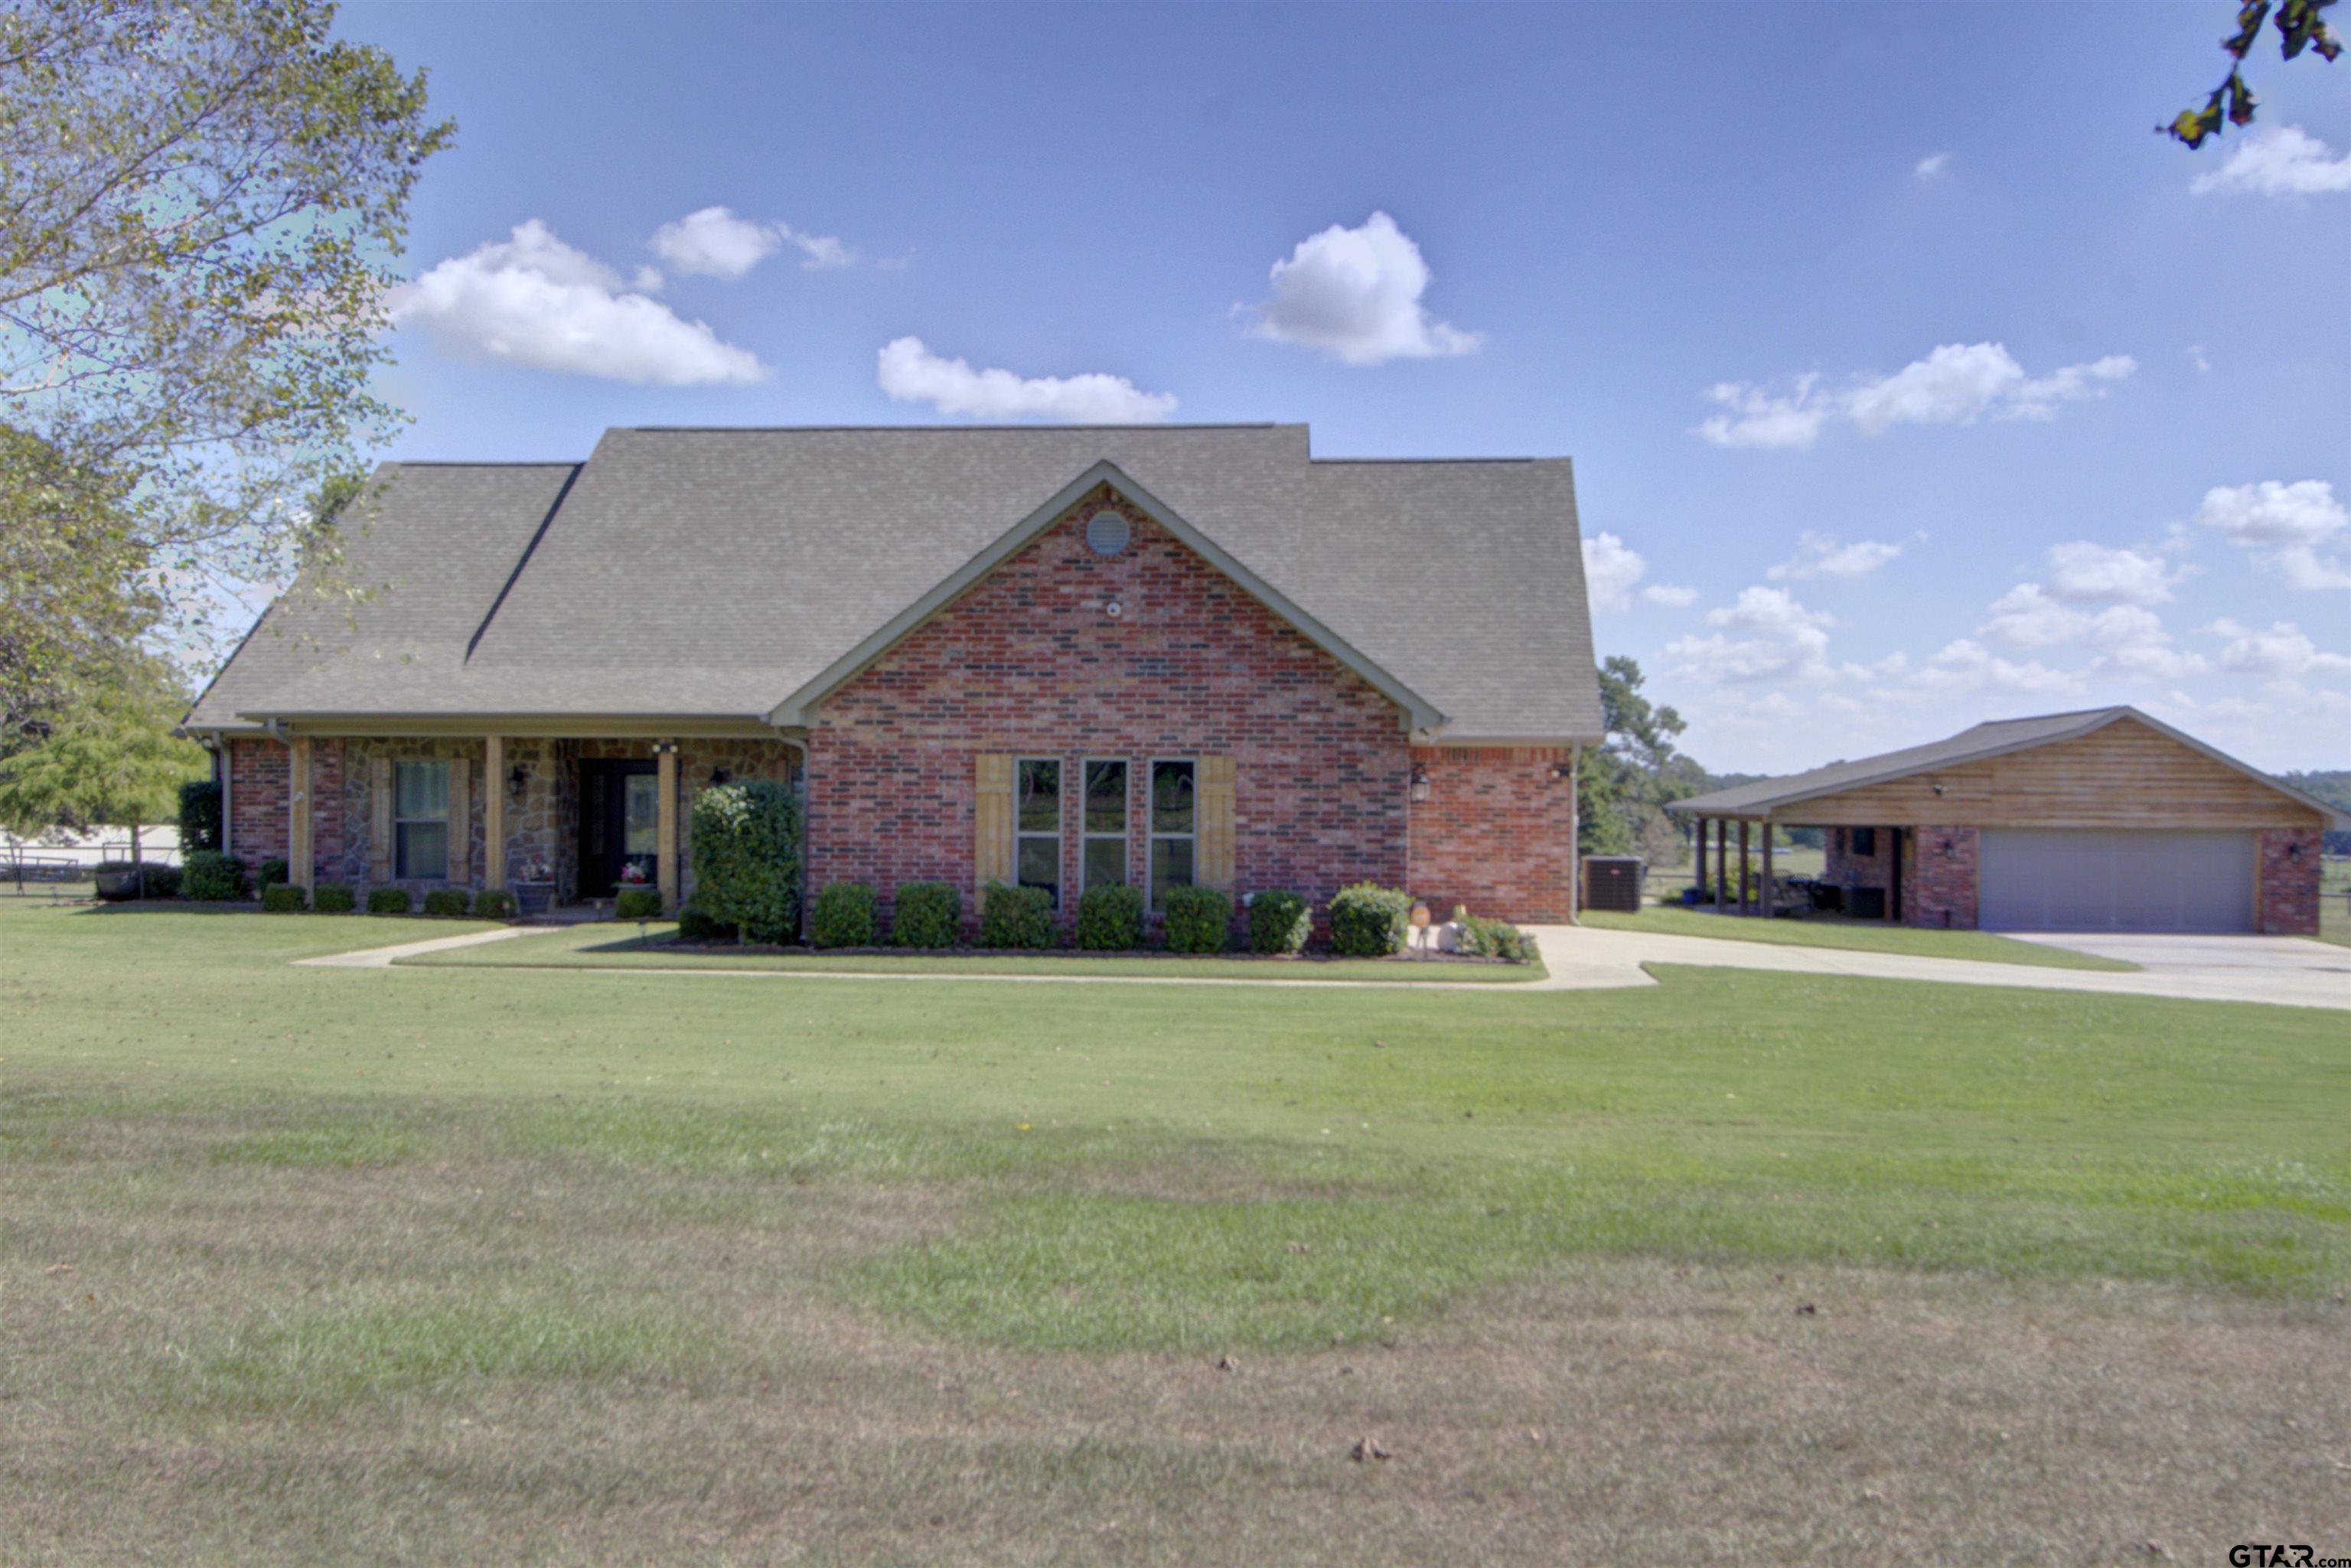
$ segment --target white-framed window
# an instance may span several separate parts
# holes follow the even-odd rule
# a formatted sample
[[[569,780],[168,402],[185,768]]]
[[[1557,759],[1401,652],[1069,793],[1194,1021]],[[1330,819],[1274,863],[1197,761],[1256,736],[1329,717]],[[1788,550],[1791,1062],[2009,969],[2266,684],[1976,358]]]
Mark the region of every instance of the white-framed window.
[[[1150,763],[1148,877],[1151,907],[1164,910],[1167,888],[1192,884],[1195,879],[1197,813],[1196,803],[1196,764],[1193,759],[1156,758]]]
[[[401,879],[446,879],[449,862],[448,823],[449,792],[449,764],[444,760],[402,760],[393,764],[393,862],[395,876]]]
[[[1016,760],[1015,837],[1016,882],[1021,886],[1045,887],[1054,906],[1059,908],[1062,877],[1062,762],[1057,758],[1022,758]]]
[[[1081,800],[1081,889],[1100,884],[1124,885],[1128,881],[1129,764],[1125,758],[1089,758],[1082,761],[1083,790]]]

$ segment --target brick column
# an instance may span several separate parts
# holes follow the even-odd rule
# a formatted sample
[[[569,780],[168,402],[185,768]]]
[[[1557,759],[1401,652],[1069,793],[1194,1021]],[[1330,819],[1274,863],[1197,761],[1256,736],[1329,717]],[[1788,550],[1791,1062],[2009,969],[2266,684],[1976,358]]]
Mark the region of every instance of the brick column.
[[[2263,935],[2314,936],[2319,928],[2319,884],[2321,829],[2266,829],[2259,834],[2256,929]]]

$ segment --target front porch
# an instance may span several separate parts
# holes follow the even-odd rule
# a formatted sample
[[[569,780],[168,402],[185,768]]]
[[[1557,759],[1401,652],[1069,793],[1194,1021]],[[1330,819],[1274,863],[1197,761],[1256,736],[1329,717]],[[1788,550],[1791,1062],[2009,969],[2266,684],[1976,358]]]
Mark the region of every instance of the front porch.
[[[1693,841],[1698,884],[1712,893],[1693,907],[1739,917],[1838,919],[1872,924],[1920,923],[1918,829],[1896,824],[1815,824],[1757,815],[1694,818]],[[1780,828],[1817,828],[1823,833],[1823,863],[1818,876],[1786,875],[1774,859]],[[1710,828],[1712,872],[1708,873]]]
[[[691,845],[684,826],[701,790],[740,779],[802,780],[802,746],[770,730],[759,735],[371,735],[317,733],[226,737],[220,754],[228,852],[253,864],[282,857],[290,881],[301,886],[402,887],[419,894],[441,888],[513,891],[527,917],[592,908],[624,884],[656,888],[665,913],[681,908],[694,889]]]

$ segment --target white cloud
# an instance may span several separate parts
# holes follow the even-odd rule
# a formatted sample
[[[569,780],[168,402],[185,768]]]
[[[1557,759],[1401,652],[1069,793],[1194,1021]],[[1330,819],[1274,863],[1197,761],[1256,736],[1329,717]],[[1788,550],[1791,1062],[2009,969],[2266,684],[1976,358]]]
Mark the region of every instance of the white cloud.
[[[1631,608],[1633,588],[1646,572],[1646,559],[1613,533],[1603,531],[1583,539],[1582,549],[1588,596],[1593,611],[1605,612],[1624,612]]]
[[[2150,604],[2168,601],[2177,574],[2157,557],[2126,548],[2106,547],[2089,541],[2073,541],[2050,547],[2048,554],[2052,569],[2050,591],[2056,598],[2074,602]]]
[[[1695,433],[1718,445],[1800,449],[1813,445],[1828,422],[1842,419],[1872,437],[1898,424],[1971,424],[1983,418],[2049,420],[2059,404],[2105,396],[2111,384],[2135,374],[2137,363],[2127,355],[2116,355],[2058,369],[2044,377],[2031,377],[2002,344],[1943,345],[1889,376],[1859,375],[1843,390],[1824,390],[1816,376],[1803,376],[1780,391],[1751,383],[1722,382],[1708,388],[1706,396],[1729,411],[1702,422]]]
[[[2193,365],[2199,374],[2208,373],[2212,370],[2212,366],[2201,345],[2190,345],[2184,350]]]
[[[787,243],[802,252],[804,268],[816,269],[850,266],[855,254],[839,238],[799,233],[784,223],[760,223],[740,217],[726,205],[716,205],[699,210],[658,229],[650,243],[655,253],[680,273],[729,279],[739,278]]]
[[[2217,529],[2251,552],[2258,562],[2283,574],[2294,588],[2308,591],[2351,589],[2351,567],[2318,549],[2351,525],[2351,517],[2326,481],[2306,480],[2287,484],[2273,480],[2209,490],[2195,517],[2199,524]]]
[[[2351,674],[2351,656],[2324,652],[2293,622],[2276,622],[2264,632],[2224,618],[2212,623],[2210,632],[2229,641],[2220,655],[2223,668],[2238,673],[2279,677],[2294,677],[2307,674]]]
[[[2065,602],[2036,583],[2019,584],[1991,605],[1991,618],[1977,629],[1979,634],[2014,648],[2037,649],[2085,643],[2099,650],[2093,667],[2104,673],[2126,677],[2175,679],[2203,672],[2208,666],[2202,655],[2177,649],[2156,612],[2135,603],[2115,603],[2095,612]]]
[[[2021,583],[1991,604],[1991,619],[1977,629],[1979,632],[2014,648],[2031,648],[2053,646],[2075,641],[2086,633],[2091,617],[2086,612],[2054,601],[2039,583]]]
[[[2258,131],[2235,145],[2220,167],[2199,175],[2189,187],[2197,193],[2227,193],[2273,196],[2322,194],[2351,191],[2351,152],[2336,158],[2325,143],[2294,125]]]
[[[1950,643],[1912,677],[1915,685],[1941,695],[1958,695],[1986,689],[2039,695],[2074,692],[2081,687],[2080,676],[2036,663],[2015,663],[1994,654],[1973,640],[1960,639]]]
[[[444,260],[413,282],[392,289],[388,307],[395,323],[419,326],[443,352],[641,384],[681,385],[750,383],[768,374],[754,354],[724,342],[704,322],[685,320],[643,292],[628,292],[617,272],[559,240],[545,224],[534,218],[516,226],[507,241],[487,243],[466,256]]]
[[[1667,608],[1687,608],[1695,603],[1698,596],[1698,591],[1693,587],[1659,583],[1642,588],[1641,598],[1646,602]]]
[[[894,402],[926,402],[946,414],[994,420],[1029,418],[1075,423],[1144,423],[1163,422],[1174,413],[1178,401],[1173,394],[1143,392],[1125,378],[1099,372],[1066,377],[1023,378],[1001,369],[975,370],[966,360],[936,356],[918,338],[908,336],[893,340],[879,351],[877,385]]]
[[[1931,181],[1940,176],[1948,170],[1952,155],[1948,152],[1938,152],[1927,156],[1918,161],[1914,170],[1915,176],[1921,181]]]
[[[1772,580],[1801,580],[1821,575],[1849,578],[1865,575],[1889,563],[1902,553],[1902,544],[1865,539],[1846,543],[1808,529],[1802,532],[1794,557],[1767,570],[1766,577]]]
[[[1719,630],[1708,636],[1688,636],[1669,642],[1663,650],[1677,674],[1708,683],[1747,683],[1789,678],[1825,681],[1838,673],[1827,659],[1828,628],[1834,623],[1833,616],[1806,609],[1783,589],[1755,586],[1744,589],[1732,605],[1708,612],[1706,622]]]
[[[1271,297],[1257,308],[1252,335],[1307,347],[1349,365],[1374,365],[1395,360],[1454,356],[1476,350],[1482,335],[1459,329],[1432,317],[1421,300],[1433,277],[1416,244],[1384,212],[1374,212],[1360,228],[1349,229],[1336,225],[1299,243],[1290,257],[1271,265]]]

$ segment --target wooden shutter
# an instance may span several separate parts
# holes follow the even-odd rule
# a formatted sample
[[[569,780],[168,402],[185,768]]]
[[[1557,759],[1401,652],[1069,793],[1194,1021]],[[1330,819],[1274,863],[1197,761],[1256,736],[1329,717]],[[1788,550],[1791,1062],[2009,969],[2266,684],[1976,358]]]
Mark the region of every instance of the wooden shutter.
[[[392,833],[393,813],[392,758],[384,755],[376,755],[370,759],[370,862],[371,883],[389,883],[392,879]]]
[[[1231,757],[1207,756],[1199,758],[1196,802],[1198,811],[1196,878],[1203,885],[1231,893],[1235,878],[1235,762]]]
[[[471,882],[470,759],[461,755],[449,760],[448,827],[448,881],[465,884]]]
[[[975,893],[982,893],[991,881],[1011,883],[1014,879],[1014,804],[1013,800],[1014,758],[1008,754],[979,754],[976,759],[976,800]]]

